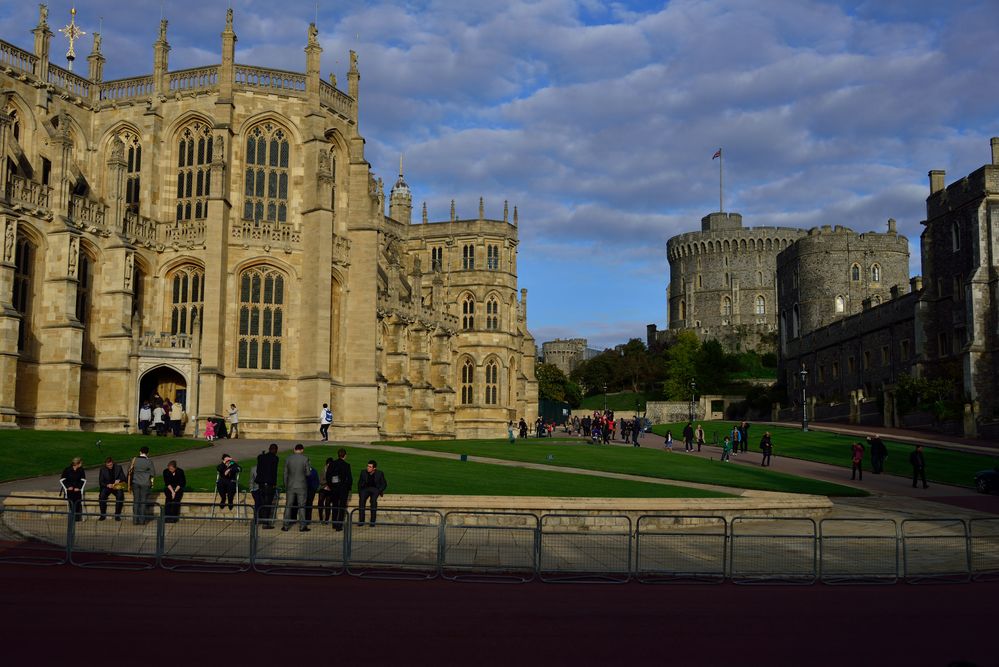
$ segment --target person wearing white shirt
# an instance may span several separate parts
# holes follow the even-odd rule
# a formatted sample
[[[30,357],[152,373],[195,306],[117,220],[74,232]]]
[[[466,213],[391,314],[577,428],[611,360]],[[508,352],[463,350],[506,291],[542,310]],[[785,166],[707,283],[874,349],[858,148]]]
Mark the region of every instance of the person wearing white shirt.
[[[327,403],[324,403],[320,415],[320,427],[321,441],[325,442],[328,441],[328,432],[333,420],[333,414]]]
[[[144,435],[148,435],[150,423],[152,420],[152,411],[148,402],[143,402],[142,406],[139,411],[138,418],[138,424],[140,432]]]
[[[235,404],[231,404],[228,419],[230,424],[228,437],[238,439],[239,435],[239,418],[238,411]]]
[[[165,435],[165,430],[166,426],[165,421],[165,413],[161,405],[157,405],[152,411],[152,423],[157,435],[161,436]]]
[[[183,404],[178,401],[173,403],[171,409],[171,413],[169,417],[170,421],[170,426],[173,433],[174,437],[180,437],[182,434],[184,409]]]

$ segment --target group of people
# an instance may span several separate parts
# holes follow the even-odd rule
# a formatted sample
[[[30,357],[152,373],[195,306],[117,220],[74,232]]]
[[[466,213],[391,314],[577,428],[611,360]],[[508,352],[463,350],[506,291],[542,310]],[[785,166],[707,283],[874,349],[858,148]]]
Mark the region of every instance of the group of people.
[[[149,435],[151,430],[158,436],[165,436],[170,432],[175,437],[180,437],[187,420],[187,415],[181,402],[163,398],[156,392],[149,400],[144,401],[139,411],[138,418],[139,431],[144,435]]]
[[[114,519],[120,522],[125,498],[125,491],[129,490],[133,495],[133,524],[142,525],[153,519],[149,496],[156,474],[154,462],[148,457],[149,451],[148,447],[143,446],[136,457],[131,460],[127,474],[119,463],[108,456],[98,474],[99,493],[98,498],[100,513],[98,521],[106,521],[108,501],[111,496],[115,496],[115,506]],[[82,521],[82,499],[87,480],[81,457],[74,457],[70,466],[63,470],[60,482],[70,508],[75,515],[75,521]],[[175,461],[171,461],[167,468],[177,470]]]
[[[867,447],[860,441],[855,441],[851,446],[851,480],[863,481],[863,465],[865,450],[869,448],[872,471],[876,474],[881,474],[884,470],[885,463],[888,457],[888,449],[880,437],[876,435],[866,437]],[[925,469],[925,458],[922,445],[917,445],[909,456],[909,463],[912,469],[912,488],[918,488],[918,482],[922,482],[922,488],[928,488]]]

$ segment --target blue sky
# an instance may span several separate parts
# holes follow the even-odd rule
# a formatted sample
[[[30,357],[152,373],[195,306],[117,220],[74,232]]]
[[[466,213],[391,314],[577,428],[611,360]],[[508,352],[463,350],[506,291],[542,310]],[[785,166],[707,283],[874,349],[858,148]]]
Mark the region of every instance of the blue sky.
[[[989,137],[999,134],[999,40],[994,39],[999,3],[907,0],[676,0],[668,3],[553,0],[519,2],[338,0],[318,3],[324,78],[333,70],[345,88],[348,48],[358,52],[361,75],[361,130],[374,171],[391,184],[401,152],[416,205],[426,200],[432,218],[447,218],[452,197],[461,216],[475,216],[480,195],[490,216],[500,217],[504,198],[520,207],[520,284],[529,289],[529,326],[539,342],[556,337],[585,337],[597,348],[644,336],[647,323],[665,326],[666,238],[699,227],[700,217],[718,208],[717,162],[710,157],[720,145],[725,152],[726,210],[741,212],[747,226],[843,224],[859,231],[881,230],[892,216],[912,244],[912,273],[919,273],[918,241],[930,169],[946,169],[950,183],[989,161]],[[303,71],[307,25],[317,13],[314,1],[233,0],[238,62]],[[161,2],[79,0],[78,23],[90,34],[102,16],[107,79],[150,72]],[[163,1],[174,69],[218,62],[226,0]],[[30,49],[36,4],[5,2],[0,8],[0,37]],[[50,1],[50,24],[58,28],[68,21],[70,2]],[[66,48],[57,34],[53,54]],[[80,55],[90,51],[89,34]]]

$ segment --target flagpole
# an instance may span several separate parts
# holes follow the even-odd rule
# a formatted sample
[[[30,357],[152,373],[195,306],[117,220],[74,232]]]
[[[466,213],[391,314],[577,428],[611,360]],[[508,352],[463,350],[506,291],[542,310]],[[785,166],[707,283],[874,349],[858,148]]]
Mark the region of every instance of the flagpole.
[[[724,212],[723,199],[723,157],[722,150],[723,149],[719,148],[719,200],[720,208],[719,212]]]

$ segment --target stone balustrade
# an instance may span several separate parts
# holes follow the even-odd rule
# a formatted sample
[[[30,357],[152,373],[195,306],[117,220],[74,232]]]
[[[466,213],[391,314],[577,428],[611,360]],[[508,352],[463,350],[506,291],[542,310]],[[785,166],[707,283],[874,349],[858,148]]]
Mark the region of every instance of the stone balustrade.
[[[257,244],[264,243],[284,246],[291,245],[300,246],[301,238],[301,231],[288,223],[243,221],[232,225],[231,232],[232,240],[237,242]]]
[[[206,230],[204,223],[176,223],[175,225],[166,227],[165,232],[165,243],[169,244],[192,245],[204,243]]]
[[[157,224],[155,220],[139,215],[133,211],[126,211],[124,217],[123,222],[122,233],[127,237],[148,244],[154,244],[158,241]]]
[[[155,84],[152,76],[142,76],[110,81],[100,84],[100,101],[117,102],[147,98],[155,94]]]
[[[107,231],[106,212],[106,206],[102,203],[77,195],[72,195],[67,216],[78,226],[96,231],[98,230]]]
[[[176,71],[169,74],[168,83],[168,90],[172,93],[210,91],[218,89],[219,85],[219,66],[210,66]]]
[[[0,68],[6,68],[26,74],[34,76],[37,68],[38,58],[32,54],[4,41],[0,40]]]
[[[54,64],[50,64],[48,71],[48,83],[70,94],[80,98],[86,99],[90,97],[90,88],[92,84],[90,81]]]
[[[345,117],[349,118],[353,117],[354,102],[353,98],[336,89],[333,85],[320,80],[320,103],[333,111]]]
[[[6,198],[12,202],[40,209],[50,209],[50,200],[52,188],[14,174],[10,174],[6,186]]]
[[[165,332],[146,332],[141,337],[139,343],[141,349],[148,350],[180,350],[189,351],[193,345],[193,337],[183,334],[172,334]]]
[[[302,74],[267,68],[242,65],[236,65],[234,73],[235,85],[239,88],[252,90],[261,89],[272,92],[288,94],[304,94],[306,89],[306,76]]]

